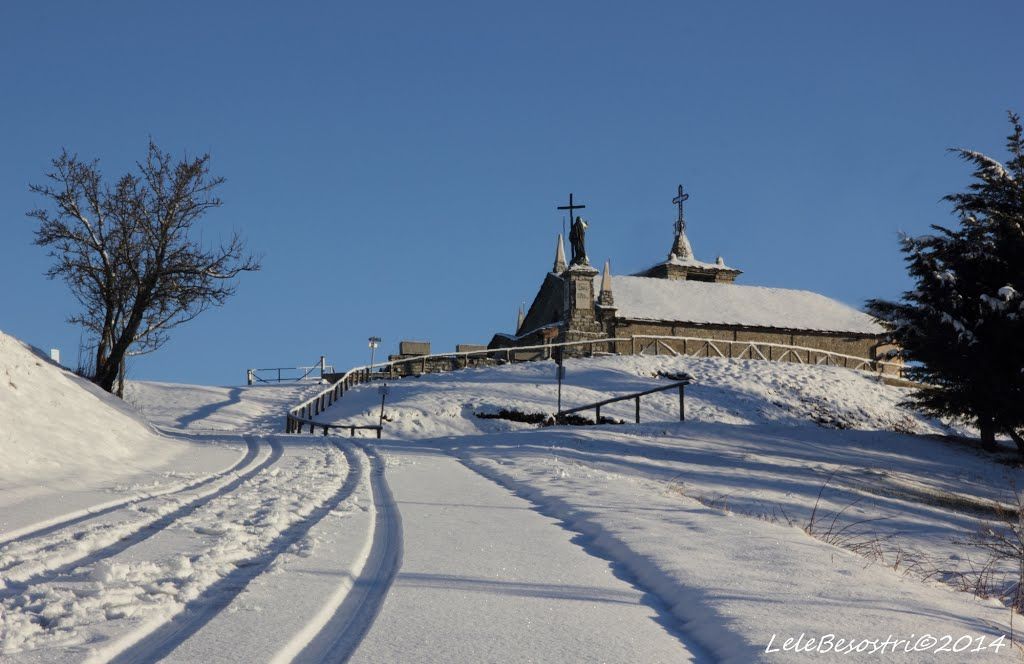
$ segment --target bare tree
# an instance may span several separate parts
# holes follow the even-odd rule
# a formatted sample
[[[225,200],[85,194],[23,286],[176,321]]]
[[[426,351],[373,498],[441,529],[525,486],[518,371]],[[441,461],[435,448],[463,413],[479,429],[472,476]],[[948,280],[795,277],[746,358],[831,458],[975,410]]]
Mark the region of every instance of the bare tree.
[[[104,183],[97,161],[85,162],[65,150],[53,161],[47,184],[30,186],[31,191],[45,197],[48,206],[29,211],[28,216],[39,220],[35,244],[48,247],[55,263],[46,273],[51,278],[63,278],[83,309],[68,320],[81,326],[93,336],[96,346],[93,381],[109,392],[121,378],[122,383],[126,356],[152,352],[166,342],[169,330],[226,301],[237,289],[236,277],[242,272],[259,270],[259,258],[246,253],[243,239],[235,231],[227,241],[208,247],[195,234],[197,224],[206,212],[223,204],[214,192],[225,180],[209,174],[209,154],[174,161],[169,153],[163,152],[150,140],[145,160],[137,164],[137,172],[122,175],[113,186]]]

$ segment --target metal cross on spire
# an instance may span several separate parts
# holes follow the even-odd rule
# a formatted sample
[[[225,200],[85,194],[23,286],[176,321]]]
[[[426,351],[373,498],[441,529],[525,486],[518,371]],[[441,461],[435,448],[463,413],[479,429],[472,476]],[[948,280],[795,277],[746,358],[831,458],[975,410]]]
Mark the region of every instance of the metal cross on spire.
[[[671,201],[678,206],[678,215],[676,225],[677,233],[685,230],[684,203],[689,198],[689,194],[684,192],[683,186],[678,184],[677,196]]]
[[[570,226],[573,222],[575,220],[573,211],[577,209],[583,209],[587,206],[580,204],[582,205],[575,205],[573,195],[571,192],[569,195],[569,204],[566,206],[560,206],[556,209],[561,210],[568,210],[570,219]]]

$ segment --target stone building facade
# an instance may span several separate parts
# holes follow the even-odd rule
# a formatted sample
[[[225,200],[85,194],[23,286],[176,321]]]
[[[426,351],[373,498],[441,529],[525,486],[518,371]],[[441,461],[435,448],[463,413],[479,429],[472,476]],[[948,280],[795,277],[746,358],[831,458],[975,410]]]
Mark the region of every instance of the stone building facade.
[[[808,291],[742,285],[734,283],[742,271],[726,265],[720,256],[713,264],[696,260],[687,236],[681,201],[672,247],[666,259],[634,275],[612,275],[607,261],[602,274],[588,264],[567,266],[561,235],[557,240],[555,262],[514,334],[496,334],[488,347],[493,348],[540,345],[546,342],[615,339],[600,350],[623,353],[670,351],[686,354],[702,354],[695,339],[759,343],[807,349],[786,351],[770,348],[757,350],[769,359],[814,362],[812,349],[878,361],[891,348],[883,343],[884,328],[868,315],[828,297]],[[720,344],[715,353],[731,353],[736,344]],[[658,343],[644,337],[688,337],[693,339],[662,339]]]

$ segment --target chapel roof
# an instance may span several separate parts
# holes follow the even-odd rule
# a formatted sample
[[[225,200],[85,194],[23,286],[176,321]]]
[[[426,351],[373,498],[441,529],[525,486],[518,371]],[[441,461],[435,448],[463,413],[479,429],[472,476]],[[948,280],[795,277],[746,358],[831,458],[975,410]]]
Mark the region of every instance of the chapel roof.
[[[613,275],[610,280],[618,318],[637,320],[664,321],[683,323],[729,325],[824,332],[839,332],[876,335],[884,332],[884,328],[870,316],[837,300],[810,291],[719,283]],[[595,279],[595,292],[601,287]]]

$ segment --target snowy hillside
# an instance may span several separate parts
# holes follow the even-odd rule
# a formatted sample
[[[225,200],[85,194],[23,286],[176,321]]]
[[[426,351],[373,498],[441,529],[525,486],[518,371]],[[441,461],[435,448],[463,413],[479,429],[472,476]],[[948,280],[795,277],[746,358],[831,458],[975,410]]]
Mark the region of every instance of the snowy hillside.
[[[17,339],[0,332],[0,484],[3,489],[46,482],[62,483],[95,480],[163,465],[182,451],[160,439],[146,422],[126,404],[100,390],[91,383],[59,367]]]
[[[641,425],[634,425],[632,401],[604,408],[601,414],[627,421],[624,425],[544,428],[475,415],[511,409],[552,414],[557,396],[552,363],[533,363],[395,381],[386,406],[386,436],[409,442],[385,444],[399,459],[424,445],[456,456],[468,467],[529,500],[536,509],[581,535],[587,548],[624,567],[664,603],[698,645],[729,661],[761,660],[772,635],[831,634],[869,639],[928,632],[993,635],[990,625],[1010,616],[997,599],[982,600],[954,589],[977,580],[970,573],[987,562],[983,552],[959,543],[995,517],[994,501],[1013,501],[1013,484],[1022,474],[968,447],[934,436],[951,433],[945,426],[898,407],[906,391],[884,385],[875,376],[845,369],[727,359],[610,357],[567,362],[564,408],[658,385],[658,373],[691,372],[699,382],[686,390],[686,423],[678,422],[678,397],[673,391],[643,398]],[[368,387],[349,394],[321,419],[368,423],[380,416],[378,391]],[[1013,560],[994,564],[993,590],[1011,585]]]
[[[21,527],[0,531],[0,658],[5,662],[505,662],[782,662],[794,657],[783,645],[801,634],[833,644],[812,654],[817,662],[849,661],[838,638],[875,652],[891,636],[885,655],[909,662],[962,661],[965,638],[973,661],[1014,661],[1007,639],[1009,614],[1002,600],[958,590],[976,584],[996,595],[1013,581],[1013,561],[991,562],[963,541],[999,517],[994,503],[1012,501],[1010,487],[1023,473],[948,437],[946,427],[899,408],[904,392],[863,373],[833,368],[727,359],[608,357],[568,361],[562,403],[569,407],[655,386],[682,370],[697,377],[686,393],[686,422],[679,422],[676,392],[644,396],[639,426],[630,401],[601,411],[624,424],[543,427],[491,417],[504,410],[543,415],[556,409],[554,366],[545,361],[392,381],[386,400],[384,438],[281,434],[283,413],[316,386],[213,387],[156,383],[131,383],[127,399],[159,429],[159,435],[124,407],[81,387],[78,381],[29,353],[7,373],[16,385],[33,385],[34,402],[61,386],[57,421],[84,441],[110,439],[109,467],[71,466],[98,490],[71,492],[63,503],[0,490],[0,512]],[[350,390],[318,420],[375,424],[382,413],[377,384]],[[15,473],[56,496],[62,483],[23,464]],[[4,453],[46,443],[21,422]],[[56,448],[85,455],[55,429]],[[128,471],[152,463],[142,481]]]
[[[570,408],[621,394],[656,387],[661,375],[690,371],[697,383],[686,390],[686,417],[689,422],[732,425],[775,425],[806,426],[820,423],[830,427],[868,431],[899,431],[926,434],[954,433],[945,426],[898,406],[908,391],[886,385],[872,374],[833,367],[734,359],[619,356],[567,361],[562,393],[562,408]],[[495,368],[465,370],[449,374],[435,374],[393,382],[387,405],[389,436],[416,438],[524,429],[531,426],[474,417],[475,413],[492,413],[512,408],[529,413],[555,413],[557,386],[552,362],[535,362]],[[379,417],[379,394],[371,387],[346,396],[337,408],[347,415],[364,411],[352,421],[368,423]],[[641,422],[678,420],[678,397],[672,391],[643,398]],[[634,413],[632,401],[603,408],[602,415],[633,422]],[[582,413],[593,419],[593,412]]]

